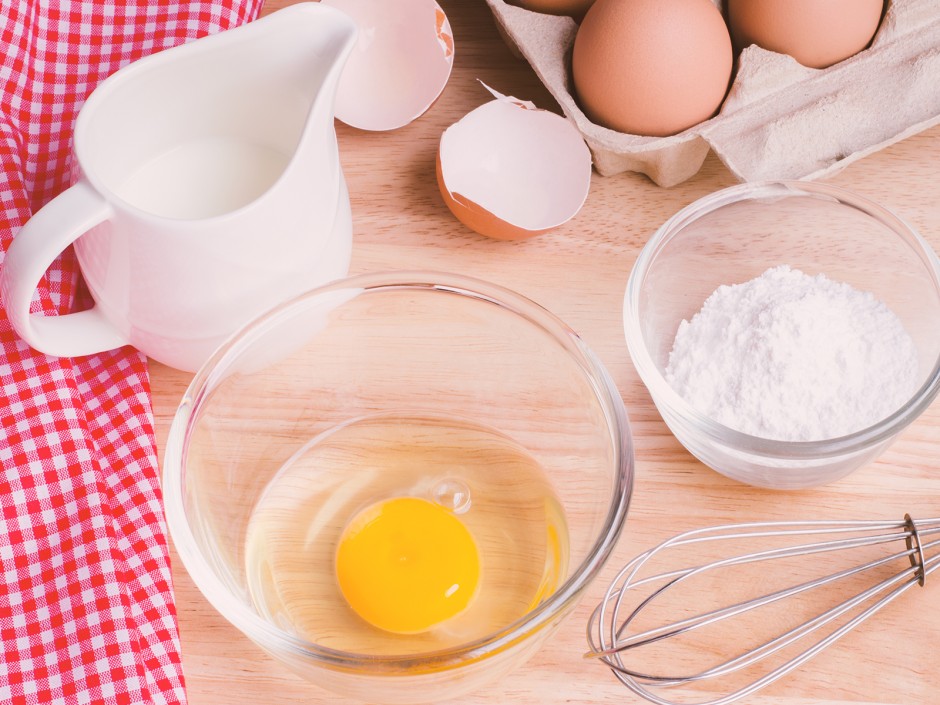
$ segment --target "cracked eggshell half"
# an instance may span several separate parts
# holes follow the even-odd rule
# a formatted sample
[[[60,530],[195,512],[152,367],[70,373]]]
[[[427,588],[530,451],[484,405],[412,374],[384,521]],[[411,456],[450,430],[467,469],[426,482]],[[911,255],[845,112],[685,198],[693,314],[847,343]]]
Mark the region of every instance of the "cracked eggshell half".
[[[453,34],[447,17],[435,0],[320,0],[324,4],[340,10],[352,18],[359,30],[357,44],[350,56],[341,77],[336,97],[335,116],[346,124],[359,129],[373,131],[387,131],[405,126],[426,112],[441,94],[451,74],[455,48]]]
[[[532,104],[496,94],[497,99],[476,108],[446,130],[441,137],[437,161],[438,184],[445,203],[459,220],[477,233],[499,240],[522,240],[541,234],[570,220],[582,207],[590,187],[592,164],[589,150],[577,128],[564,118],[552,112],[535,108]]]

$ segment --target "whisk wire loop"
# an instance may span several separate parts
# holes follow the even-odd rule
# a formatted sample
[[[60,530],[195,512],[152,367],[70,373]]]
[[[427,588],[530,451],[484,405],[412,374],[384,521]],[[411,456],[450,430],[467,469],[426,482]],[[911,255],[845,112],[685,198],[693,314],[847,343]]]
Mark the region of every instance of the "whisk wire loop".
[[[925,566],[926,562],[924,552],[919,530],[916,522],[911,518],[910,514],[905,514],[905,523],[909,532],[906,538],[906,544],[909,551],[911,551],[910,560],[913,567],[918,568],[918,579],[921,587],[925,586],[926,574]]]
[[[903,522],[854,521],[792,522],[760,522],[700,529],[675,536],[630,561],[616,576],[605,596],[592,613],[588,623],[588,639],[591,649],[584,657],[600,658],[631,691],[659,705],[680,705],[655,694],[648,688],[681,685],[723,677],[757,664],[827,626],[833,625],[832,631],[785,662],[725,696],[697,705],[726,705],[755,692],[787,674],[818,654],[913,586],[925,584],[927,575],[940,566],[940,554],[927,554],[940,549],[940,539],[926,539],[940,533],[940,518],[915,522],[908,514]],[[905,557],[911,565],[899,571],[792,628],[718,664],[689,675],[659,675],[628,667],[623,660],[628,652],[696,630],[776,602],[880,568]],[[762,561],[805,556],[890,543],[903,539],[906,549],[779,590],[629,635],[634,620],[654,601],[683,582],[710,571]],[[848,538],[840,537],[779,548],[766,549],[639,578],[644,566],[664,551],[701,542],[852,533]],[[658,585],[631,610],[626,605],[627,594],[647,585]],[[874,600],[872,604],[851,617],[853,611]],[[834,623],[842,617],[847,621],[837,627]]]

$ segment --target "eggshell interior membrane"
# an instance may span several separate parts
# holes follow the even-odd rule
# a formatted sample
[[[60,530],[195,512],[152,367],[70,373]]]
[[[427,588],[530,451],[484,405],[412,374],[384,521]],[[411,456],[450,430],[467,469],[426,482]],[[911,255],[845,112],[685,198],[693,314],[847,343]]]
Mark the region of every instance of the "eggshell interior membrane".
[[[445,131],[441,139],[438,158],[438,181],[445,202],[458,219],[476,232],[496,239],[509,240],[532,237],[567,222],[580,210],[588,194],[591,177],[591,155],[579,132],[569,121],[552,112],[526,107],[508,98],[499,98],[475,109]]]
[[[450,76],[454,55],[454,38],[445,13],[434,0],[321,0],[324,4],[333,6],[351,17],[359,29],[358,41],[344,69],[337,92],[335,116],[344,123],[363,130],[380,131],[396,129],[408,124],[425,112],[440,95]]]

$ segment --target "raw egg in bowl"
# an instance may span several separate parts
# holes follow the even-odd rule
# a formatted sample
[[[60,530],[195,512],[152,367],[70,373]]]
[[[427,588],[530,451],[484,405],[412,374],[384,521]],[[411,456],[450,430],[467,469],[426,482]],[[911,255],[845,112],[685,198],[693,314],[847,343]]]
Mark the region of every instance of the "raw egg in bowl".
[[[524,662],[562,622],[606,560],[625,522],[633,481],[632,441],[621,398],[608,373],[576,334],[552,314],[516,293],[475,279],[441,273],[397,272],[352,277],[311,291],[262,315],[224,345],[195,377],[174,418],[165,454],[164,485],[168,522],[180,558],[208,601],[251,640],[316,685],[365,701],[395,703],[437,702],[481,688]]]

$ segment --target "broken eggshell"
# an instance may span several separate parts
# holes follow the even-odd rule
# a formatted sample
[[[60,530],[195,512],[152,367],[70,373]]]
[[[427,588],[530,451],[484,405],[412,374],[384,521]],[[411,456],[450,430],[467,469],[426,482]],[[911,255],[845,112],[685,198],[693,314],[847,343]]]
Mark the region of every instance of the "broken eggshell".
[[[359,29],[357,44],[349,58],[340,80],[336,98],[335,114],[338,119],[355,128],[372,131],[387,131],[405,126],[424,113],[438,98],[449,79],[454,59],[454,40],[449,21],[435,0],[321,0],[322,4],[330,5],[351,17]]]
[[[592,167],[590,152],[579,132],[568,120],[552,112],[535,108],[532,103],[519,101],[492,91],[496,99],[480,106],[449,127],[442,135],[437,160],[438,184],[445,203],[459,220],[477,233],[499,240],[522,240],[541,234],[568,221],[579,211],[586,199],[590,186]]]

